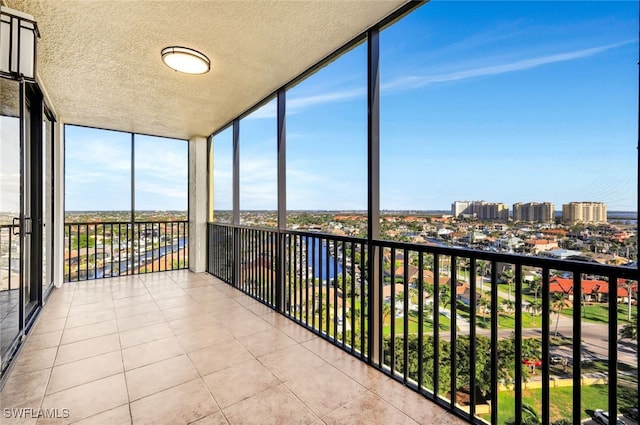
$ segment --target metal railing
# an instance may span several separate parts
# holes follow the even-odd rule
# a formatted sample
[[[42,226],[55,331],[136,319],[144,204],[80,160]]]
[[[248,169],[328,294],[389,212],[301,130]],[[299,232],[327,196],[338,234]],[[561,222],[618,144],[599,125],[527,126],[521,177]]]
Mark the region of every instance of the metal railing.
[[[19,244],[20,238],[14,234],[19,227],[11,224],[0,225],[0,290],[7,290],[16,289],[19,284]]]
[[[638,393],[637,282],[638,269],[463,249],[353,238],[306,232],[272,230],[209,224],[209,272],[234,286],[472,423],[580,423],[599,410],[624,413],[637,406]],[[635,326],[636,338],[623,337],[621,330]]]
[[[65,223],[65,233],[64,282],[80,281],[188,268],[188,221],[170,221],[168,222],[137,222],[133,223],[113,222],[78,223]]]

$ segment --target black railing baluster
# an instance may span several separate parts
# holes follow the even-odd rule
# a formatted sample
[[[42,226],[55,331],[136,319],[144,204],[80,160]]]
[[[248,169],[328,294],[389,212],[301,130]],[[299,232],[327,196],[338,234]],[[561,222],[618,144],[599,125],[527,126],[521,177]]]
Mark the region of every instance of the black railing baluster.
[[[395,281],[396,269],[395,264],[396,252],[396,248],[392,246],[390,253],[390,288],[389,311],[390,330],[389,341],[389,351],[390,359],[389,363],[391,375],[395,374],[396,369],[395,346],[395,317],[396,313],[395,298]],[[384,336],[381,344],[384,340]]]
[[[550,423],[550,395],[549,391],[550,377],[550,343],[549,339],[550,333],[550,302],[549,279],[549,268],[542,268],[542,284],[541,288],[542,292],[542,358],[543,365],[542,372],[542,412],[541,419],[543,423]]]
[[[581,417],[581,392],[582,378],[581,373],[582,351],[582,336],[581,327],[582,301],[581,274],[574,269],[573,274],[573,361],[573,423],[580,423]]]
[[[305,272],[305,324],[309,325],[309,266],[308,262],[309,254],[309,238],[305,236],[304,241],[305,247],[304,254],[305,258],[303,259],[305,267],[304,266]],[[312,300],[313,298],[313,292],[312,294]]]
[[[311,240],[311,256],[310,260],[312,265],[312,294],[313,298],[312,309],[312,329],[321,329],[321,317],[319,314],[318,323],[318,328],[316,328],[316,314],[317,310],[316,305],[318,296],[322,294],[316,295],[316,288],[315,284],[316,280],[316,276],[318,276],[318,272],[316,269],[316,244],[315,240],[309,236],[306,236],[307,240]],[[321,309],[321,304],[318,304],[320,307]]]
[[[333,256],[328,258],[333,258],[333,277],[331,280],[331,285],[333,288],[333,337],[337,342],[338,338],[338,249],[337,242],[333,240]],[[331,253],[331,246],[329,240],[327,240],[328,253]]]
[[[433,361],[434,368],[433,373],[433,390],[434,398],[437,400],[439,396],[440,356],[440,338],[439,329],[440,323],[439,319],[440,313],[440,284],[439,280],[440,274],[440,255],[437,253],[433,253],[433,277],[434,281],[433,298]]]
[[[514,358],[515,378],[515,420],[518,424],[522,423],[522,406],[523,402],[522,397],[522,388],[523,384],[522,373],[522,305],[521,278],[521,267],[519,264],[515,266],[514,280],[515,278],[515,354]],[[506,283],[511,287],[511,282]]]
[[[64,223],[65,245],[65,252],[63,277],[65,282],[91,280],[142,273],[150,273],[168,270],[188,268],[186,261],[186,249],[182,249],[183,260],[181,265],[180,254],[174,249],[173,238],[177,234],[176,248],[180,251],[179,244],[186,245],[185,233],[187,222],[180,221],[176,222],[139,222],[135,223],[107,222],[85,223]],[[215,261],[209,260],[208,269],[214,268]],[[157,249],[154,240],[158,240]],[[173,258],[177,264],[173,267]],[[166,241],[171,241],[171,248]],[[147,266],[151,261],[151,267]]]
[[[618,397],[617,385],[618,367],[618,305],[618,283],[617,278],[613,275],[607,276],[609,289],[608,306],[608,322],[609,320],[608,334],[608,410],[612,419],[617,417],[618,407],[617,397]],[[632,296],[628,292],[626,296]]]
[[[378,329],[377,329],[379,341],[378,346],[378,356],[379,362],[377,366],[382,369],[384,362],[384,316],[383,312],[384,308],[383,306],[384,302],[383,290],[384,286],[384,250],[380,245],[376,251],[378,254],[378,259],[377,263],[378,267],[378,275],[380,278],[379,284],[381,285],[380,292],[380,301],[377,306],[379,313]],[[370,341],[371,346],[375,346],[374,341]],[[374,288],[374,290],[378,290],[378,288]],[[372,275],[371,280],[374,280]]]
[[[469,384],[470,398],[469,413],[471,418],[475,417],[476,399],[476,345],[477,305],[478,301],[476,289],[476,258],[472,256],[469,260],[469,271],[470,293],[469,299],[470,305],[470,317],[469,352],[464,354],[469,355]],[[485,295],[482,293],[481,297]]]
[[[368,339],[369,332],[365,325],[365,318],[369,320],[367,306],[370,294],[367,289],[368,285],[367,280],[369,280],[365,272],[366,270],[365,264],[368,263],[367,256],[371,254],[365,250],[366,246],[364,243],[360,243],[360,289],[360,322],[361,344],[360,350],[361,356],[365,357],[368,361],[369,357],[367,353],[370,342]],[[366,328],[368,332],[365,332]]]
[[[418,252],[418,278],[417,287],[418,295],[417,293],[418,311],[418,339],[417,356],[419,360],[418,362],[417,381],[417,389],[422,393],[424,389],[423,382],[423,376],[424,370],[422,358],[424,354],[424,254],[423,252]]]
[[[498,340],[499,336],[498,329],[498,297],[497,274],[497,261],[491,261],[491,306],[491,364],[491,424],[498,424],[498,413],[499,409],[498,398]]]
[[[456,371],[457,367],[457,294],[456,290],[457,284],[457,257],[451,254],[450,259],[450,270],[449,268],[450,278],[449,286],[450,294],[450,328],[451,335],[450,362],[451,366],[450,375],[450,406],[454,410],[457,398],[457,375]]]
[[[326,312],[325,323],[325,330],[327,337],[331,338],[330,329],[331,324],[330,315],[330,292],[329,288],[330,280],[330,257],[328,239],[322,237],[321,241],[321,245],[324,252],[324,256],[326,268],[325,280],[324,281],[324,286],[326,294],[325,298],[326,302],[324,310]]]
[[[404,248],[403,254],[404,258],[403,277],[403,369],[402,373],[403,377],[403,381],[406,385],[408,382],[409,356],[408,343],[409,336],[408,332],[409,324],[408,317],[409,319],[409,305],[408,301],[410,296],[409,289],[409,276],[408,272],[410,263],[409,258],[409,251]]]

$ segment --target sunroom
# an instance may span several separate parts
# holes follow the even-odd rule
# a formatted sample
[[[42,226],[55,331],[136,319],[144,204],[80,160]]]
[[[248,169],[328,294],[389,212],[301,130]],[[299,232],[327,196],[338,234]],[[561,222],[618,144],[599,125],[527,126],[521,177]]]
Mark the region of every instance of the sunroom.
[[[541,3],[482,2],[332,1],[60,1],[3,0],[0,46],[1,119],[0,287],[3,420],[13,423],[582,423],[613,412],[627,423],[638,423],[637,280],[638,4],[629,2]],[[514,239],[549,248],[534,256],[507,243]],[[575,253],[567,260],[551,256],[561,248]],[[181,69],[173,60],[188,59],[195,68]],[[561,214],[570,204],[580,218]]]

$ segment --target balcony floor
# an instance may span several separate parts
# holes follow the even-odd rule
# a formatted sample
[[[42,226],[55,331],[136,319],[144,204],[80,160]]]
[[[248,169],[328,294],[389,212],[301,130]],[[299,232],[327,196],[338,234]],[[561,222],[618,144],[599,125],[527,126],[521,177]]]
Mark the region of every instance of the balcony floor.
[[[20,353],[0,394],[3,424],[79,423],[84,424],[259,424],[288,423],[337,424],[376,423],[410,424],[415,423],[447,425],[465,422],[282,316],[210,275],[179,271],[67,284],[54,291]],[[27,419],[7,418],[7,412],[26,413]],[[55,418],[35,418],[38,413],[59,416]]]

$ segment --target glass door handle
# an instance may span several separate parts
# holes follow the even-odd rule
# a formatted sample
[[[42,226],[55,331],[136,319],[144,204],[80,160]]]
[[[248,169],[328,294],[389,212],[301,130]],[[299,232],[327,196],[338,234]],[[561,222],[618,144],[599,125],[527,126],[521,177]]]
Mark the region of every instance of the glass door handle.
[[[12,234],[15,235],[19,235],[20,233],[20,218],[18,217],[14,217],[12,220]]]

